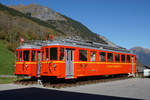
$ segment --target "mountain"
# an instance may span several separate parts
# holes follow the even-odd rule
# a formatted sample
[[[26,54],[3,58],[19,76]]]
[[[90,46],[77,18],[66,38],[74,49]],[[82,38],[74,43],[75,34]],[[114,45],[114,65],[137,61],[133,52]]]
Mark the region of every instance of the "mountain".
[[[55,38],[61,38],[61,39],[70,37],[85,40],[87,40],[99,42],[103,44],[108,44],[114,46],[116,45],[114,44],[104,37],[95,33],[91,31],[85,26],[79,22],[72,19],[66,16],[56,12],[49,8],[38,5],[33,4],[25,6],[23,5],[13,6],[9,6],[9,7],[2,4],[0,4],[0,67],[0,74],[11,74],[13,73],[12,69],[14,64],[14,53],[13,53],[16,48],[20,43],[20,39],[22,36],[25,40],[44,40],[45,38],[45,33],[48,32],[54,35]]]
[[[134,47],[130,49],[134,54],[136,54],[137,57],[142,64],[146,66],[150,66],[150,49],[141,47]]]
[[[47,7],[44,7],[40,5],[35,4],[32,4],[28,5],[25,6],[23,5],[12,6],[8,6],[19,11],[25,14],[26,15],[31,16],[35,18],[37,18],[49,24],[62,33],[64,33],[66,36],[71,37],[81,37],[83,39],[87,40],[91,40],[93,41],[102,43],[107,44],[103,38],[99,37],[99,35],[95,33],[94,33],[91,31],[85,26],[81,23],[70,18],[57,12],[56,12],[53,10]]]
[[[26,40],[31,40],[44,39],[45,36],[42,34],[41,33],[45,32],[49,32],[53,34],[58,37],[61,36],[61,37],[65,36],[65,34],[59,30],[58,30],[53,26],[41,20],[24,14],[18,11],[1,4],[0,5],[0,38],[7,46],[10,50],[14,50],[18,44],[19,40],[19,37],[23,37]]]
[[[99,42],[105,44],[112,44],[104,37],[92,32],[85,26],[79,22],[72,19],[66,16],[56,12],[49,8],[38,5],[33,4],[25,6],[24,5],[12,6],[7,7],[7,6],[0,4],[0,39],[4,41],[4,42],[10,50],[14,51],[17,46],[19,43],[19,37],[23,37],[26,40],[34,40],[43,39],[45,38],[45,34],[42,34],[48,32],[54,35],[55,38],[64,38],[68,37],[79,38],[85,40],[87,40]]]
[[[49,20],[66,21],[66,19],[58,13],[47,7],[45,7],[35,4],[29,4],[31,5],[23,6],[25,5],[10,6],[8,6],[17,10],[26,14],[28,14],[32,16],[32,17],[36,17],[37,18],[45,21]]]

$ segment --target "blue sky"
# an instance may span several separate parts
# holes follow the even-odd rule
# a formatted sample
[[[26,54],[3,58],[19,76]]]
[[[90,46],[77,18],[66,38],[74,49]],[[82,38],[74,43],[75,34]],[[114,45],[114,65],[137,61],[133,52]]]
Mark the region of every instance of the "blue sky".
[[[150,0],[0,0],[0,3],[7,5],[14,5],[23,4],[25,5],[33,3],[48,7],[60,13],[70,17],[80,22],[86,26],[92,31],[99,34],[104,36],[110,40],[111,41],[121,46],[128,48],[128,49],[135,46],[141,46],[150,49]]]

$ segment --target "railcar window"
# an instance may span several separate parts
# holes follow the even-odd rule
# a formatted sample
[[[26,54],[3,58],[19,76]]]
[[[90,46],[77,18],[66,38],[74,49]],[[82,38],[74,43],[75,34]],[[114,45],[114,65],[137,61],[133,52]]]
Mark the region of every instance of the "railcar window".
[[[130,55],[127,55],[127,62],[130,63],[131,61]]]
[[[101,62],[105,62],[106,60],[106,54],[107,53],[103,52],[98,53],[100,54],[100,60]]]
[[[115,54],[115,60],[116,62],[120,62],[120,54]]]
[[[44,50],[42,48],[42,62],[44,59]]]
[[[79,50],[79,61],[87,61],[88,59],[87,51],[85,50]]]
[[[16,61],[18,61],[18,51],[16,51]]]
[[[121,62],[125,62],[125,55],[121,55]]]
[[[113,62],[113,54],[112,53],[108,53],[107,58],[108,58],[108,62]]]
[[[46,62],[49,58],[49,50],[50,49],[46,48]]]
[[[23,50],[23,61],[29,61],[29,50],[25,50],[24,52]]]
[[[64,60],[64,48],[60,48],[60,60]]]
[[[90,61],[96,61],[96,52],[91,52],[90,55]]]
[[[19,51],[19,61],[22,61],[22,51]]]
[[[57,60],[57,48],[50,48],[50,60]]]
[[[36,51],[34,50],[32,50],[32,54],[31,61],[36,61]]]

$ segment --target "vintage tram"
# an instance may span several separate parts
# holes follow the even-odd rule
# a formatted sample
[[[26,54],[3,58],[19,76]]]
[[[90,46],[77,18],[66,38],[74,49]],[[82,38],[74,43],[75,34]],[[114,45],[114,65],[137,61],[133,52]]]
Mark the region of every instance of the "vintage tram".
[[[107,45],[99,43],[86,41],[79,41],[67,39],[65,40],[41,41],[39,46],[35,43],[31,45],[27,44],[20,47],[16,49],[16,59],[15,74],[18,75],[23,75],[39,77],[45,77],[43,76],[49,77],[53,76],[54,77],[68,79],[74,79],[80,77],[91,76],[110,75],[136,73],[136,55],[133,54],[129,51],[125,49],[118,46]]]
[[[40,59],[41,59],[40,57],[41,53],[40,55],[41,50],[40,48],[42,47],[34,44],[25,44],[21,46],[16,49],[15,54],[16,55],[15,58],[15,74],[18,75],[22,75],[34,77],[38,77],[40,74],[39,70],[37,66],[40,66]]]

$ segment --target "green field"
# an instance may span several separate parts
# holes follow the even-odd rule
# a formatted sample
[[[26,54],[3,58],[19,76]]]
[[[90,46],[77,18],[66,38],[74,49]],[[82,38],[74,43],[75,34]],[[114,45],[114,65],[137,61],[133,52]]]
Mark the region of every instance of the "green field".
[[[15,82],[17,79],[15,78],[1,77],[0,78],[0,84],[6,84]]]
[[[12,75],[13,74],[14,66],[14,53],[8,50],[1,40],[0,41],[0,75]]]

